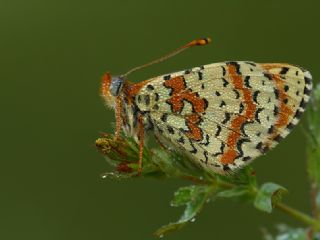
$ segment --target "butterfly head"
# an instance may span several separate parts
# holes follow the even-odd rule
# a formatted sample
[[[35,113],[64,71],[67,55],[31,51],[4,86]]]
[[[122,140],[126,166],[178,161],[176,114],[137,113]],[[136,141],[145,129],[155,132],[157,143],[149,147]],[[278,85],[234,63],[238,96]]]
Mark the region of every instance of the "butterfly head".
[[[113,106],[115,101],[115,98],[121,94],[123,87],[123,86],[125,82],[125,78],[121,76],[112,76],[108,73],[107,73],[103,76],[101,84],[101,94],[104,99],[109,106]]]

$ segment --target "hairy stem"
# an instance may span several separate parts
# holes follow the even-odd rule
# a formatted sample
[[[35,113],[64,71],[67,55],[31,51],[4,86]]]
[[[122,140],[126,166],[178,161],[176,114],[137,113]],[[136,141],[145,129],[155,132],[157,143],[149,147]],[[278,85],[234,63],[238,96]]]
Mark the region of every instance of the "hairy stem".
[[[299,211],[285,204],[281,203],[278,203],[274,206],[277,208],[288,215],[297,220],[304,223],[309,226],[312,226],[315,230],[319,231],[320,229],[320,222],[306,214]]]

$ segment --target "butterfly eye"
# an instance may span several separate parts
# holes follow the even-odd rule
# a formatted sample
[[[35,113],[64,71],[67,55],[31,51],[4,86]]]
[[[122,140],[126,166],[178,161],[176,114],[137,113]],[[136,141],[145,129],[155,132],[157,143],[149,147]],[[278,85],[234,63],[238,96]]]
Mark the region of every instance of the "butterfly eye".
[[[109,89],[110,93],[114,96],[118,96],[121,91],[124,81],[124,79],[120,77],[112,77],[111,83]]]

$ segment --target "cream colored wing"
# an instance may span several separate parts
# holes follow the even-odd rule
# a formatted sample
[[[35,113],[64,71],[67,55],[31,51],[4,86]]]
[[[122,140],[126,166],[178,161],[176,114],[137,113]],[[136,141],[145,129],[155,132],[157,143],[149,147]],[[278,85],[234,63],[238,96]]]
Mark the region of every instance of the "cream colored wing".
[[[212,64],[161,76],[151,79],[139,92],[135,98],[135,103],[140,111],[144,113],[146,121],[153,126],[157,134],[190,154],[194,160],[210,171],[221,173],[238,169],[260,155],[265,153],[287,135],[298,122],[310,97],[312,87],[311,76],[309,72],[295,66],[287,64],[258,64],[251,62],[242,62],[238,61]]]

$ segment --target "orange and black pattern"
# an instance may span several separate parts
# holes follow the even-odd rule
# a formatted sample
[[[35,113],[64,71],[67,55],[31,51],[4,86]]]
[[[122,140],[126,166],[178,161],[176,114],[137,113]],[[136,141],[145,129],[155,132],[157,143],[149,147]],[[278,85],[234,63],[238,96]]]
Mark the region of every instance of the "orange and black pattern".
[[[312,90],[312,78],[309,72],[299,67],[283,63],[261,64],[251,62],[236,61],[211,64],[153,78],[137,84],[126,83],[120,97],[122,102],[121,119],[124,130],[131,135],[137,135],[137,129],[138,115],[142,118],[145,131],[151,131],[166,144],[173,145],[187,153],[206,170],[222,174],[235,171],[272,148],[287,135],[296,125],[305,109]],[[103,96],[110,105],[110,97],[107,93]]]

